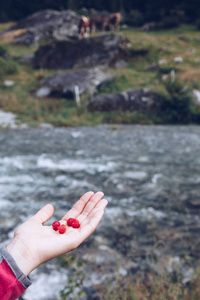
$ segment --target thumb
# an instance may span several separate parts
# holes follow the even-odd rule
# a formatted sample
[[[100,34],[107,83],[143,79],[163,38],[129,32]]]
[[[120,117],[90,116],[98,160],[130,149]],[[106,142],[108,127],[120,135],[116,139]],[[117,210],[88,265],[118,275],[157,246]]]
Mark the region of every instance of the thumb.
[[[54,207],[50,204],[48,204],[46,205],[39,210],[33,217],[35,220],[42,224],[44,223],[51,218],[54,212]]]

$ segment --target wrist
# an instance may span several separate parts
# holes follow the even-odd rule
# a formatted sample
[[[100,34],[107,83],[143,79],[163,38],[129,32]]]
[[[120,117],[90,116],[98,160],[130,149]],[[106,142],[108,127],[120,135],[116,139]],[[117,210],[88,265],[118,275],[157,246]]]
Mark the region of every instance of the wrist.
[[[7,245],[6,249],[8,252],[13,258],[23,273],[27,276],[36,268],[35,264],[32,261],[30,256],[31,256],[27,248],[19,241],[18,241],[14,239]]]

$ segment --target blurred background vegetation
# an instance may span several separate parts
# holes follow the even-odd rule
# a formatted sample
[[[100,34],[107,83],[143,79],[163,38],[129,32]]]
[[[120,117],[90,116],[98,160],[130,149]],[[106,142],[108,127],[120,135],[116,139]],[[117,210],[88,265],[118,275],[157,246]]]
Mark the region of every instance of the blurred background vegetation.
[[[175,15],[178,10],[179,14],[179,18],[183,21],[189,23],[199,22],[200,8],[200,0],[190,0],[192,1],[184,0],[165,0],[161,1],[157,0],[152,1],[146,0],[141,1],[139,0],[132,1],[128,0],[112,0],[108,1],[102,0],[75,0],[77,1],[69,0],[59,0],[55,1],[51,0],[32,1],[28,0],[27,1],[19,0],[1,0],[0,5],[0,20],[3,22],[13,20],[18,20],[27,16],[37,11],[47,9],[63,10],[66,9],[79,10],[84,7],[88,9],[92,8],[97,10],[118,11],[124,12],[126,14],[130,14],[137,20],[134,22],[141,26],[141,22],[160,21],[166,18],[165,21],[177,23],[179,21]],[[171,15],[171,21],[169,18]]]

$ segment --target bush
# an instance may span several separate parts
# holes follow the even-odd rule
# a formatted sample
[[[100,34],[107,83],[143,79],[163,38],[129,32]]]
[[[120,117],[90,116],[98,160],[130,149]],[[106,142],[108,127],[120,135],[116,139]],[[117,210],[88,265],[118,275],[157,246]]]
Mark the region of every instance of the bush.
[[[192,104],[192,98],[190,90],[187,88],[181,83],[176,80],[170,80],[164,84],[168,94],[168,97],[164,97],[161,102],[160,109],[160,113],[164,122],[175,124],[187,124],[191,122],[192,120],[192,112],[191,108]]]
[[[198,30],[200,29],[200,19],[197,19],[196,21],[196,25]]]
[[[129,13],[127,18],[125,19],[125,23],[130,26],[134,26],[138,27],[144,24],[144,17],[142,13],[140,11],[136,10],[131,10],[130,13]]]
[[[161,74],[170,74],[172,70],[176,71],[176,70],[172,64],[170,64],[166,65],[168,64],[159,66],[158,72]]]
[[[101,299],[106,300],[120,300],[118,299],[126,300],[164,300],[200,300],[199,274],[199,270],[194,279],[186,284],[183,284],[179,275],[175,273],[170,274],[166,274],[163,276],[157,275],[152,273],[148,273],[143,276],[137,276],[135,280],[129,277],[127,278],[119,278],[115,285],[109,286],[104,292]]]
[[[0,46],[0,57],[5,57],[7,54],[7,50],[5,46],[1,45]]]
[[[163,29],[169,29],[177,27],[180,25],[180,19],[179,21],[178,17],[174,16],[167,16],[163,18],[161,22],[159,27]]]
[[[6,60],[1,57],[0,58],[0,78],[6,75],[10,75],[18,73],[18,64],[14,61],[12,59]]]

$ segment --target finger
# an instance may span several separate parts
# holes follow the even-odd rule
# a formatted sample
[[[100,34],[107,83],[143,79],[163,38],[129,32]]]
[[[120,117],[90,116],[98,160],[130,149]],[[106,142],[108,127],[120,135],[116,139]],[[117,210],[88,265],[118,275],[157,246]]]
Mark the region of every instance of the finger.
[[[95,207],[88,216],[89,217],[85,220],[91,225],[92,223],[93,225],[96,224],[95,221],[96,222],[98,222],[99,217],[100,219],[101,221],[101,219],[103,215],[106,205],[107,207],[108,201],[107,199],[101,199]],[[97,224],[97,225],[94,226],[97,227],[98,223]],[[101,218],[100,218],[100,215],[101,217]]]
[[[90,199],[94,194],[94,192],[90,191],[86,193],[75,203],[75,204],[64,216],[62,219],[67,220],[69,218],[77,218],[79,215],[83,210],[85,206]]]
[[[87,218],[87,217],[95,207],[102,198],[104,195],[104,193],[102,192],[98,192],[94,194],[87,203],[84,208],[82,212],[78,217],[78,219],[80,223],[84,221],[83,220]]]
[[[88,216],[81,224],[81,235],[83,239],[85,239],[94,232],[94,231],[100,222],[103,216],[105,207],[107,206],[108,202],[106,199],[102,199],[96,206]]]
[[[39,211],[32,217],[40,223],[42,224],[44,223],[51,218],[54,212],[54,207],[50,204],[48,204],[46,205],[39,210]]]

